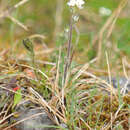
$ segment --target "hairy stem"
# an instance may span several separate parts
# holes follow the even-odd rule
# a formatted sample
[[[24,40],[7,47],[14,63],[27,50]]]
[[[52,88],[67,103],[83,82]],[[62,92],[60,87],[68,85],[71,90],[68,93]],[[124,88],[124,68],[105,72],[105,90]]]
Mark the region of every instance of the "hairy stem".
[[[71,59],[71,48],[72,44],[71,46],[72,40],[72,33],[73,27],[72,18],[71,16],[70,24],[70,28],[68,41],[67,54],[65,66],[64,75],[64,83],[66,80],[66,78],[68,70],[70,65]]]

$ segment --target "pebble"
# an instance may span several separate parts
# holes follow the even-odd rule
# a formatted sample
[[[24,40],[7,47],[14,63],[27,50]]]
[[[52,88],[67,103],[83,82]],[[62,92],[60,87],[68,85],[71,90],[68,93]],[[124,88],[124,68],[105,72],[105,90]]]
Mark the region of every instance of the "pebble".
[[[121,93],[126,93],[130,92],[130,78],[129,80],[124,77],[118,77],[120,78],[113,77],[111,78],[111,82],[113,86],[113,87],[117,89],[118,88],[120,88]],[[104,77],[106,76],[102,77],[100,77],[104,80],[106,80],[110,85],[109,77]]]
[[[43,108],[31,109],[33,108],[26,108],[25,110],[21,110],[23,111],[19,113],[22,113],[18,116],[20,117],[15,117],[11,118],[11,121],[15,122],[18,121],[28,118],[30,119],[28,119],[22,122],[15,126],[16,129],[21,130],[56,130],[55,128],[51,128],[52,125],[55,126],[54,122],[50,120],[50,119],[47,114],[44,110]],[[43,113],[39,115],[36,115],[40,113]],[[33,118],[29,118],[29,117],[33,116]],[[49,126],[49,128],[47,127],[45,126]]]

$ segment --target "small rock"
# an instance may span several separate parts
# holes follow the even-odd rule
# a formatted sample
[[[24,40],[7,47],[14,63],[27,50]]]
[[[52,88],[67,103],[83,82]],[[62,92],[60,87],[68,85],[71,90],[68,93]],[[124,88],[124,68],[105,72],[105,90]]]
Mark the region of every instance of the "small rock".
[[[67,128],[67,125],[65,123],[62,123],[60,124],[61,128],[65,128],[63,129]]]
[[[113,87],[116,88],[120,87],[120,89],[122,93],[126,93],[130,92],[130,80],[126,79],[125,77],[121,77],[117,78],[116,77],[112,77],[111,80]],[[109,78],[110,77],[100,77],[104,80],[106,80],[110,85]],[[124,91],[126,92],[123,92]]]
[[[18,111],[21,111],[19,116],[15,118],[16,117],[11,118],[10,120],[14,122],[26,119],[26,118],[30,118],[22,122],[15,126],[16,129],[21,130],[54,130],[56,129],[51,127],[53,124],[53,126],[55,125],[53,121],[51,121],[47,114],[44,110],[43,108],[24,108],[24,109],[23,111],[23,107],[19,107],[19,109],[17,108]],[[36,115],[39,113],[43,113],[44,114]],[[33,118],[30,117],[33,116]],[[50,127],[47,127],[48,126]]]

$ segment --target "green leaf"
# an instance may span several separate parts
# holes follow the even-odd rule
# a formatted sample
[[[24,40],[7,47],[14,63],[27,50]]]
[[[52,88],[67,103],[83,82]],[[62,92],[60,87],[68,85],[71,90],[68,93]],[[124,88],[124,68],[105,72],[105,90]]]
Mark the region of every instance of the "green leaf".
[[[21,90],[20,89],[16,91],[18,93],[15,93],[14,98],[14,102],[12,108],[13,110],[14,108],[21,100],[22,99]]]

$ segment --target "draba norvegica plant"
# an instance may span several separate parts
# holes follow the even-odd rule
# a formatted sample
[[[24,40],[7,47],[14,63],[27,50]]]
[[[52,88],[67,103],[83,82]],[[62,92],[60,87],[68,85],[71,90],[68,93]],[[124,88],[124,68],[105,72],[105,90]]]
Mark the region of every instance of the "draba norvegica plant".
[[[64,74],[64,78],[63,80],[65,84],[66,80],[66,76],[68,75],[68,70],[70,66],[72,58],[71,54],[73,54],[72,49],[72,44],[71,46],[72,42],[71,44],[72,40],[72,36],[73,28],[75,28],[75,31],[78,32],[77,30],[78,30],[75,24],[78,20],[79,18],[78,11],[79,9],[83,9],[83,4],[84,6],[85,2],[84,0],[69,0],[67,3],[67,4],[70,8],[71,15],[70,22],[69,33],[68,40],[67,55],[67,59],[65,65]],[[76,45],[78,42],[78,38],[76,41]]]
[[[66,109],[65,114],[67,121],[67,123],[66,121],[69,130],[76,129],[78,120],[80,116],[77,117],[78,110],[79,108],[78,101],[78,97],[76,96],[78,92],[78,88],[77,90],[75,86],[76,85],[77,79],[75,81],[74,78],[75,74],[73,74],[73,68],[72,60],[75,48],[79,41],[79,31],[76,25],[79,19],[79,10],[82,9],[83,9],[83,5],[85,4],[84,0],[69,0],[67,3],[68,8],[69,6],[70,14],[70,23],[68,31],[67,29],[68,34],[68,38],[67,53],[66,60],[65,58],[64,74],[62,82],[62,86],[63,86],[61,91],[62,95],[61,97],[62,101],[62,105],[63,103]],[[73,34],[74,30],[77,34],[77,36],[75,40],[73,38]],[[71,43],[74,42],[73,44]]]

